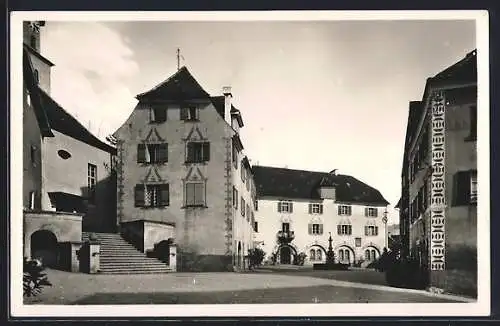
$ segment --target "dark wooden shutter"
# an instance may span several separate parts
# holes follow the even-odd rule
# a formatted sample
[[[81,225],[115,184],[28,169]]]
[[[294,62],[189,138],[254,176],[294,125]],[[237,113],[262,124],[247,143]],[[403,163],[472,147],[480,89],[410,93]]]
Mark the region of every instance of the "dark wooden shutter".
[[[308,205],[308,210],[309,214],[312,214],[312,205],[310,202]]]
[[[312,224],[308,224],[308,234],[312,234],[313,227]]]
[[[293,213],[293,202],[289,202],[289,213]]]
[[[138,207],[143,207],[145,204],[145,192],[144,185],[142,184],[137,184],[135,187],[134,195],[135,201],[135,206]]]
[[[205,204],[205,187],[204,183],[198,183],[194,184],[195,191],[194,189],[195,198],[195,205],[200,206],[206,205]]]
[[[473,140],[477,139],[477,106],[471,106],[470,109],[470,138]]]
[[[144,144],[138,144],[137,151],[137,162],[140,163],[145,163],[146,161],[146,145]]]
[[[195,193],[194,184],[192,183],[188,183],[185,185],[186,189],[186,206],[193,206],[195,203]]]
[[[188,108],[183,107],[182,109],[181,107],[180,114],[180,119],[183,120],[187,120],[188,118]]]
[[[320,209],[320,214],[323,214],[323,205],[321,204],[319,205]]]
[[[210,143],[208,142],[204,142],[202,145],[202,153],[203,157],[202,160],[205,161],[209,161],[210,159]]]
[[[368,236],[368,226],[366,226],[364,227],[365,231],[365,236]]]
[[[352,207],[351,206],[347,206],[348,214],[347,215],[351,216],[352,214]]]
[[[365,216],[368,217],[369,215],[369,208],[366,207],[365,210]]]
[[[348,234],[351,235],[352,233],[352,225],[348,225]]]
[[[338,235],[341,235],[342,234],[341,229],[341,225],[337,225],[337,229]]]
[[[341,215],[341,207],[339,204],[338,209],[338,215]]]
[[[322,235],[323,233],[323,224],[319,224],[319,234]]]
[[[469,204],[470,192],[470,173],[467,171],[460,171],[455,174],[454,179],[455,179],[454,186],[455,186],[454,197],[455,198],[454,202],[456,206],[465,205]]]
[[[277,211],[280,212],[281,212],[281,202],[277,202]]]
[[[378,226],[375,226],[375,234],[373,235],[377,236],[378,234]]]
[[[169,184],[163,184],[161,185],[160,186],[160,205],[163,206],[168,206],[169,204]]]
[[[158,160],[160,163],[164,162],[168,162],[168,144],[166,143],[162,143],[164,144],[159,144],[159,147]]]

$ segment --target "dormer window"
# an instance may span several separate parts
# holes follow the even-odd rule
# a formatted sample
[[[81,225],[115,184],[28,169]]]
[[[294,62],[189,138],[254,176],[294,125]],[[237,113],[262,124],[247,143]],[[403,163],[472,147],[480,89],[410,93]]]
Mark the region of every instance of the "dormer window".
[[[188,107],[182,107],[181,110],[181,120],[186,121],[195,121],[199,120],[199,112],[196,106],[190,106]]]

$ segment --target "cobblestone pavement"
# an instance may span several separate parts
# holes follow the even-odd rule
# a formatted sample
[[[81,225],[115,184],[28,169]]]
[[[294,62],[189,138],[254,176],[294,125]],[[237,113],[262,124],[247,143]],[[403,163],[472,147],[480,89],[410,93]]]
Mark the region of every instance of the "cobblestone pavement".
[[[305,276],[279,275],[271,273],[185,273],[130,275],[94,275],[48,270],[47,275],[53,286],[44,289],[43,293],[35,299],[26,299],[25,303],[54,304],[128,304],[151,303],[160,304],[183,303],[277,303],[362,302],[458,302],[458,298],[426,294],[421,291],[391,288],[385,286],[364,284]]]

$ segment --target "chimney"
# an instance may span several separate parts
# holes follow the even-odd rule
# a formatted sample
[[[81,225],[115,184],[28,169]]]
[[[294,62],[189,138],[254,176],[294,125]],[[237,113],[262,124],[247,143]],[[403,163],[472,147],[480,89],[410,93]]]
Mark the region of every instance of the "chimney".
[[[232,108],[231,101],[232,97],[231,88],[230,86],[224,86],[222,91],[225,98],[224,107],[225,105],[224,117],[230,126],[231,124],[231,106]]]

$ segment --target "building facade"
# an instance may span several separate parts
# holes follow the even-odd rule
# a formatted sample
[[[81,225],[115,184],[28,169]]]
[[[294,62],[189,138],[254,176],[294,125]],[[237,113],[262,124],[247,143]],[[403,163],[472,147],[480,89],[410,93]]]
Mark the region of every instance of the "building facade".
[[[40,54],[40,29],[44,26],[44,22],[23,22],[23,56],[25,92],[23,122],[24,147],[23,164],[24,240],[24,257],[39,258],[48,266],[78,271],[79,265],[77,254],[82,242],[82,231],[103,230],[109,224],[116,212],[114,202],[115,184],[114,179],[110,173],[112,158],[116,150],[93,135],[50,97],[50,72],[54,64]],[[38,127],[34,127],[35,119],[38,123]]]
[[[477,289],[477,155],[476,146],[477,118],[477,61],[475,49],[463,59],[433,77],[428,79],[422,100],[409,103],[410,107],[402,174],[402,195],[399,206],[401,231],[405,254],[418,260],[421,268],[428,277],[428,285],[454,292],[466,292],[472,295]]]
[[[154,251],[162,242],[177,251],[171,255],[170,264],[176,264],[179,270],[199,270],[208,271],[242,269],[246,267],[245,258],[249,249],[253,247],[252,200],[254,189],[252,171],[239,136],[239,128],[244,127],[241,113],[231,104],[232,96],[230,87],[225,87],[222,96],[210,96],[197,82],[186,67],[182,67],[174,75],[147,92],[137,95],[138,103],[125,123],[113,134],[117,148],[117,207],[118,223],[122,236],[145,252]],[[149,232],[145,231],[144,225],[149,225]]]
[[[257,192],[256,213],[256,241],[267,254],[267,259],[274,259],[277,264],[293,264],[295,256],[303,252],[306,256],[305,264],[311,264],[325,262],[329,235],[333,240],[332,244],[336,261],[364,267],[376,260],[387,246],[387,202],[380,192],[351,176],[338,174],[333,171],[329,173],[306,171],[260,166],[253,166]]]

